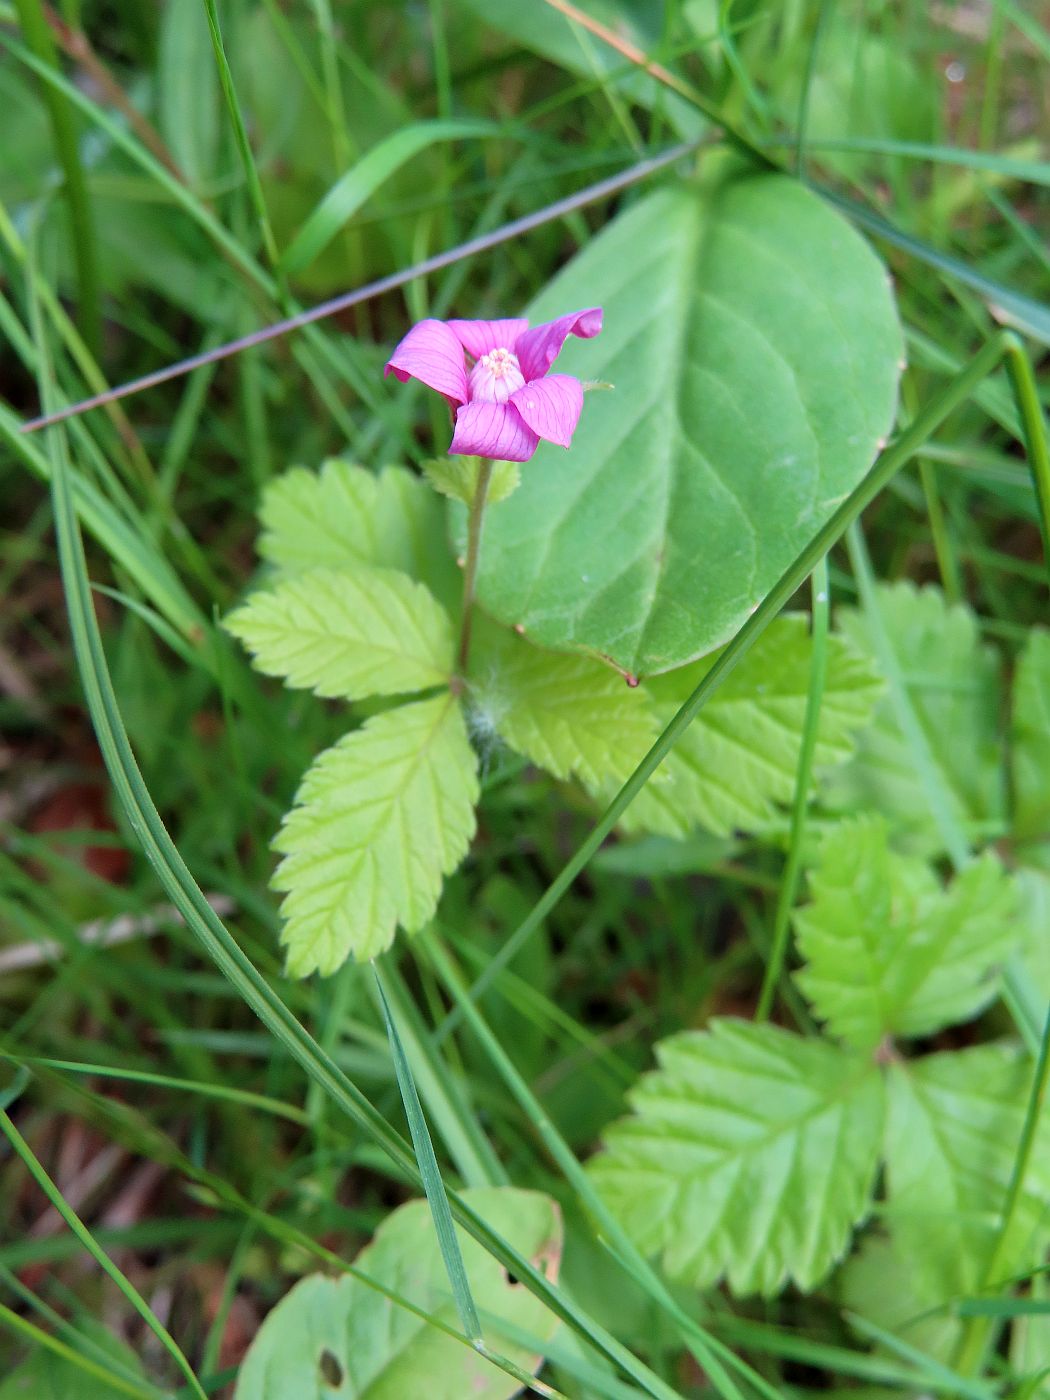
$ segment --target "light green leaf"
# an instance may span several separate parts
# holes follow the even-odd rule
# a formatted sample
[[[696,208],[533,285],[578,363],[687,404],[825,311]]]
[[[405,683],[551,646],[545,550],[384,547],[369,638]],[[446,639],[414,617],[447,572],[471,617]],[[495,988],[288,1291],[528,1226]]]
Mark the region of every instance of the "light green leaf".
[[[425,925],[436,909],[444,876],[452,872],[464,857],[475,829],[474,805],[478,796],[477,765],[458,702],[446,695],[383,712],[321,754],[309,769],[274,844],[283,857],[272,882],[285,896],[281,909],[287,921],[280,938],[288,949],[288,970],[292,976],[334,972],[350,955],[364,962],[391,944],[397,924],[412,934]]]
[[[234,1400],[407,1400],[412,1396],[432,1400],[507,1400],[520,1392],[520,1385],[495,1365],[356,1278],[313,1275],[299,1282],[266,1317],[241,1367]],[[355,1262],[375,1282],[447,1326],[459,1327],[427,1203],[415,1200],[393,1211]],[[503,1269],[471,1238],[457,1230],[472,1291],[483,1305],[486,1340],[495,1350],[525,1370],[535,1370],[541,1359],[499,1336],[501,1319],[543,1341],[551,1340],[559,1324],[553,1315],[525,1289],[509,1281]],[[537,1193],[507,1188],[483,1188],[463,1191],[463,1198],[518,1250],[556,1281],[562,1245],[561,1215],[553,1201]]]
[[[871,464],[893,421],[903,341],[885,269],[862,239],[818,197],[786,176],[748,174],[703,186],[681,183],[642,199],[587,245],[528,311],[534,322],[589,304],[604,306],[606,327],[599,339],[566,343],[557,370],[615,384],[615,392],[589,397],[570,452],[542,444],[523,475],[522,487],[487,524],[479,586],[483,606],[546,646],[605,654],[624,670],[642,675],[669,670],[724,644]]]
[[[625,816],[624,828],[682,837],[698,825],[723,836],[736,829],[754,831],[769,825],[777,816],[776,805],[792,798],[810,680],[811,646],[806,618],[790,614],[775,621],[702,710]],[[815,757],[817,772],[850,757],[854,733],[869,721],[882,687],[872,664],[838,637],[828,640],[827,672]],[[712,657],[642,685],[662,730],[716,658]]]
[[[469,456],[449,455],[445,457],[431,459],[423,463],[423,472],[434,489],[453,500],[457,500],[469,506],[475,497],[481,459]],[[515,462],[496,461],[491,464],[492,468],[486,498],[488,507],[497,504],[512,494],[521,483],[520,465]]]
[[[868,1213],[882,1134],[882,1083],[876,1066],[818,1039],[805,1040],[774,1026],[716,1019],[705,1032],[687,1032],[658,1044],[659,1069],[643,1078],[630,1096],[634,1116],[616,1124],[605,1134],[605,1150],[592,1164],[595,1182],[641,1249],[662,1254],[666,1270],[673,1276],[702,1289],[725,1275],[734,1292],[773,1294],[792,1279],[806,1290],[816,1285],[846,1249],[853,1226]]]
[[[338,459],[329,459],[317,473],[296,466],[270,482],[264,492],[259,513],[263,528],[258,547],[261,556],[285,573],[327,565],[365,564],[400,570],[425,583],[441,602],[457,605],[461,586],[449,546],[443,505],[423,481],[402,467],[388,466],[377,475],[360,466]]]
[[[452,671],[453,633],[448,615],[424,586],[395,570],[356,566],[314,568],[280,578],[273,587],[255,593],[226,619],[225,627],[252,652],[255,666],[266,674],[283,677],[290,686],[310,689],[320,696],[354,699],[411,692],[447,682]]]
[[[476,717],[485,731],[495,730],[513,749],[562,780],[574,775],[590,785],[624,782],[655,740],[660,730],[653,710],[639,690],[628,687],[623,678],[593,658],[548,652],[512,635],[503,633],[493,636],[476,657],[477,680],[472,686]]]
[[[888,1194],[886,1218],[898,1248],[911,1260],[923,1287],[937,1288],[944,1297],[981,1290],[988,1281],[984,1277],[1001,1223],[1001,1214],[1019,1142],[1032,1071],[1030,1060],[1010,1047],[992,1045],[930,1056],[912,1063],[891,1065],[886,1149]],[[1050,1232],[1050,1115],[1044,1112],[1009,1247],[1003,1263],[1004,1277],[1019,1273],[1036,1262]]]
[[[918,1275],[909,1256],[905,1254],[884,1234],[872,1234],[864,1239],[859,1250],[847,1260],[836,1276],[835,1296],[845,1308],[899,1337],[907,1344],[947,1364],[953,1357],[962,1331],[961,1323],[951,1310],[941,1307],[950,1300],[926,1278]]]
[[[995,650],[981,642],[975,615],[963,605],[947,606],[940,589],[903,582],[877,587],[879,613],[901,670],[909,698],[958,823],[977,844],[1002,827],[1004,820],[999,723],[999,663]],[[876,810],[888,816],[900,847],[929,856],[940,854],[944,846],[911,747],[899,727],[892,697],[888,693],[879,706],[875,723],[860,734],[856,758],[838,773],[825,789],[825,801],[840,811]],[[876,649],[865,614],[849,609],[840,611],[838,622],[845,636],[874,660]]]
[[[1050,631],[1038,628],[1031,631],[1019,661],[1014,681],[1012,728],[1013,828],[1016,838],[1021,841],[1050,840]]]
[[[972,1017],[993,999],[998,989],[997,970],[1020,940],[1017,890],[994,856],[988,853],[961,872],[946,891],[925,861],[890,851],[886,822],[876,816],[843,822],[828,832],[820,848],[818,867],[809,874],[811,903],[794,915],[800,953],[807,964],[795,979],[831,1033],[860,1049],[872,1049],[886,1036],[919,1037]]]

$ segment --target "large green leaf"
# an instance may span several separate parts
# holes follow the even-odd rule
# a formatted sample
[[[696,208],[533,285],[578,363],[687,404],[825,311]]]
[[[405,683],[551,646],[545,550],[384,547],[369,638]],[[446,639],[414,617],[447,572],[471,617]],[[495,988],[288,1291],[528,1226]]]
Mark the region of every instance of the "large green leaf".
[[[543,444],[522,474],[522,487],[489,515],[482,551],[480,598],[494,614],[554,648],[592,650],[633,673],[665,672],[724,643],[870,465],[893,420],[903,342],[885,269],[859,236],[812,193],[787,177],[751,174],[704,186],[686,184],[654,193],[617,219],[560,273],[529,313],[535,321],[587,304],[605,306],[605,328],[600,339],[566,345],[557,369],[614,382],[616,392],[589,397],[570,452]]]
[[[832,1033],[860,1049],[873,1049],[885,1035],[911,1037],[930,1035],[948,1025],[969,1019],[992,1000],[998,989],[997,970],[1020,940],[1017,890],[995,857],[989,853],[962,871],[946,891],[925,861],[890,851],[886,822],[871,816],[841,823],[825,836],[816,868],[809,876],[812,902],[794,916],[799,950],[807,965],[795,978]]]
[[[939,589],[902,582],[877,587],[876,598],[881,620],[951,813],[976,844],[999,831],[1004,821],[1002,750],[999,728],[999,662],[995,650],[981,642],[975,615],[964,605],[948,605]],[[875,723],[860,734],[856,759],[837,772],[824,793],[831,806],[844,811],[878,810],[889,818],[899,845],[920,854],[935,855],[943,850],[943,841],[914,749],[901,729],[892,695],[887,694],[879,706]],[[878,651],[869,620],[863,612],[847,608],[839,613],[839,625],[847,637],[874,660]]]
[[[489,629],[474,661],[478,679],[473,686],[474,715],[483,732],[496,731],[512,748],[561,779],[574,775],[593,785],[625,781],[660,733],[656,715],[638,688],[629,688],[620,676],[590,657],[551,653],[512,635]]]
[[[291,975],[334,972],[350,954],[363,962],[390,945],[397,925],[415,933],[434,915],[444,876],[452,872],[465,855],[475,828],[474,806],[478,795],[477,765],[458,702],[444,695],[383,712],[321,754],[310,768],[273,845],[283,856],[272,883],[285,895],[281,909],[287,921],[281,935]]]
[[[1001,1215],[1020,1140],[1032,1071],[1030,1060],[1009,1047],[993,1045],[931,1056],[912,1063],[891,1066],[886,1148],[888,1202],[885,1213],[898,1249],[910,1259],[924,1289],[933,1287],[946,1297],[980,1290],[993,1281],[984,1278],[1001,1224]],[[1009,1246],[1000,1264],[1004,1278],[1023,1271],[1037,1260],[1050,1232],[1050,1116],[1044,1111]]]
[[[336,566],[362,563],[403,571],[425,583],[440,600],[454,605],[459,599],[460,583],[448,543],[443,505],[423,481],[402,467],[387,466],[378,475],[343,459],[329,459],[318,472],[295,466],[272,481],[265,489],[259,511],[263,529],[258,546],[260,554],[284,573],[327,565]]]
[[[660,1068],[643,1078],[630,1096],[635,1115],[614,1125],[605,1135],[605,1150],[592,1164],[595,1181],[638,1245],[648,1253],[662,1253],[668,1273],[703,1288],[725,1274],[734,1292],[772,1294],[793,1278],[802,1288],[813,1288],[845,1250],[853,1227],[869,1210],[881,1139],[882,1083],[876,1066],[818,1039],[802,1039],[774,1026],[718,1019],[706,1031],[680,1034],[657,1045]]]
[[[264,673],[283,677],[289,685],[311,689],[320,696],[355,699],[412,692],[447,682],[452,670],[452,633],[448,615],[427,588],[399,571],[358,565],[309,569],[279,578],[272,588],[256,592],[226,619],[225,627],[253,653],[254,664]]]
[[[459,1400],[506,1400],[520,1392],[520,1385],[495,1365],[355,1277],[331,1278],[314,1274],[298,1283],[266,1318],[241,1367],[234,1400]],[[448,1326],[459,1326],[427,1202],[415,1201],[399,1208],[380,1226],[373,1242],[357,1257],[356,1266],[385,1289]],[[459,1231],[460,1244],[472,1291],[483,1308],[485,1336],[492,1348],[525,1369],[535,1369],[540,1358],[500,1336],[501,1318],[543,1342],[552,1338],[558,1322],[542,1304],[508,1276],[477,1243]],[[517,1249],[555,1279],[560,1261],[562,1233],[558,1208],[548,1197],[522,1190],[485,1188],[463,1191],[462,1196]]]
[[[1030,634],[1018,665],[1014,682],[1012,728],[1013,828],[1015,836],[1022,841],[1050,841],[1050,631],[1035,628]]]
[[[806,618],[792,614],[776,620],[703,709],[625,815],[624,828],[682,837],[698,825],[715,834],[760,830],[776,818],[776,805],[792,798],[810,683],[811,647]],[[853,750],[853,734],[870,720],[882,686],[870,662],[841,639],[831,636],[815,757],[817,771],[848,759]],[[654,678],[642,686],[661,728],[667,724],[715,659],[707,658],[668,675]],[[612,796],[607,785],[601,795]]]

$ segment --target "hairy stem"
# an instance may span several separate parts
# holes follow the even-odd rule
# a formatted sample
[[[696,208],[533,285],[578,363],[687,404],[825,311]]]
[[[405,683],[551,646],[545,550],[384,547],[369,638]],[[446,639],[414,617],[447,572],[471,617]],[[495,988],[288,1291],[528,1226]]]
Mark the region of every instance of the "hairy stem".
[[[467,551],[465,561],[462,619],[457,658],[457,674],[461,679],[465,676],[470,650],[476,581],[485,506],[493,467],[491,460],[483,459],[480,464],[474,495],[469,510]]]

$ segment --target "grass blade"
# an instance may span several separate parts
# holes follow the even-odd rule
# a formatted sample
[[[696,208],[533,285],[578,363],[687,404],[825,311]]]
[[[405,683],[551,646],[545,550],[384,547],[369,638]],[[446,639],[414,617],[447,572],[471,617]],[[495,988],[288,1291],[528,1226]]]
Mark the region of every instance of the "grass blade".
[[[482,1341],[482,1330],[460,1250],[444,1184],[408,1062],[390,1010],[379,969],[372,964],[384,1021],[389,1039],[397,1079],[424,1188],[431,1210],[440,1248],[464,1332],[476,1345]]]

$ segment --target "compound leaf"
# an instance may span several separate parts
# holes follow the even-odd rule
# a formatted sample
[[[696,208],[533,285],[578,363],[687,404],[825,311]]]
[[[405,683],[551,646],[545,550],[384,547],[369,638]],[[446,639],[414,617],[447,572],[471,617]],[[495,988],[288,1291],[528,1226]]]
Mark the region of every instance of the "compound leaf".
[[[441,601],[456,606],[461,585],[448,543],[444,507],[422,480],[404,468],[388,465],[378,475],[342,459],[330,459],[316,472],[295,466],[267,484],[259,511],[263,529],[258,546],[261,556],[283,572],[293,572],[325,565],[338,566],[364,564],[399,570],[425,583]]]
[[[452,872],[465,855],[475,828],[474,806],[478,796],[477,765],[458,701],[446,694],[380,713],[320,755],[309,769],[273,845],[283,856],[272,882],[285,896],[281,906],[286,922],[281,938],[287,949],[288,970],[294,976],[334,972],[351,954],[360,961],[374,957],[391,943],[398,923],[410,934],[424,926],[436,909],[444,876]]]
[[[898,1249],[906,1254],[926,1288],[936,1288],[944,1298],[981,1290],[988,1284],[1002,1282],[984,1278],[1002,1222],[1002,1212],[1018,1148],[1032,1073],[1031,1062],[1011,1047],[990,1045],[926,1057],[910,1063],[890,1066],[886,1151],[888,1202],[885,1215]],[[1050,1115],[1044,1109],[1010,1240],[1000,1262],[1004,1278],[1023,1271],[1037,1260],[1049,1234],[1047,1207],[1050,1202]]]
[[[699,714],[627,813],[623,828],[684,837],[697,825],[722,836],[736,829],[752,831],[768,826],[776,817],[776,805],[792,798],[810,681],[811,647],[806,618],[790,614],[773,623]],[[869,721],[882,686],[870,662],[837,637],[828,640],[828,664],[815,756],[817,770],[842,762],[853,752],[853,733]],[[714,656],[670,674],[643,684],[661,730],[714,662]]]
[[[926,862],[890,851],[886,821],[872,816],[841,823],[825,835],[816,869],[810,873],[811,904],[795,913],[796,935],[806,966],[795,979],[831,1032],[859,1049],[872,1049],[886,1036],[921,1037],[973,1016],[992,1000],[998,988],[997,970],[1020,939],[1017,890],[995,857],[988,853],[961,872],[946,890]]]
[[[452,629],[447,613],[424,586],[395,570],[351,565],[340,568],[313,568],[278,578],[271,588],[258,591],[226,619],[226,628],[252,652],[255,666],[264,673],[283,677],[290,686],[310,689],[321,697],[339,697],[352,700],[416,691],[447,682],[452,669]]]
[[[1002,827],[1004,817],[999,722],[999,663],[995,651],[981,642],[975,614],[963,605],[948,605],[939,589],[901,582],[876,588],[879,616],[900,669],[908,697],[941,780],[946,800],[956,821],[977,844]],[[836,774],[825,790],[825,800],[840,811],[877,810],[890,818],[898,844],[915,853],[934,857],[944,848],[913,748],[900,728],[892,696],[888,693],[879,705],[874,723],[860,735],[855,758]],[[878,652],[869,620],[863,612],[850,609],[839,612],[839,628],[855,645],[874,660]]]
[[[506,1400],[520,1393],[519,1381],[430,1323],[429,1318],[457,1329],[459,1324],[427,1202],[419,1200],[399,1207],[380,1226],[372,1243],[357,1258],[355,1267],[394,1298],[354,1276],[331,1278],[315,1273],[296,1284],[268,1315],[244,1359],[234,1400],[399,1400],[426,1396],[430,1400]],[[471,1238],[457,1230],[472,1293],[484,1302],[487,1337],[494,1349],[523,1369],[534,1370],[541,1358],[499,1335],[500,1319],[546,1342],[558,1328],[555,1316],[526,1289],[509,1281],[504,1270]],[[509,1243],[556,1280],[562,1244],[561,1218],[556,1203],[538,1193],[508,1188],[476,1188],[461,1193]],[[426,1316],[400,1305],[401,1299]]]
[[[903,341],[886,270],[862,238],[824,201],[792,178],[735,169],[703,184],[680,182],[640,200],[585,246],[527,311],[538,322],[575,307],[604,306],[607,326],[599,339],[566,344],[558,370],[615,384],[615,391],[587,401],[570,453],[543,443],[523,473],[521,488],[487,521],[478,592],[486,609],[547,647],[604,654],[622,669],[642,676],[677,668],[726,642],[869,467],[893,422]]]
[[[668,1273],[701,1289],[726,1276],[734,1292],[772,1294],[790,1280],[811,1289],[845,1251],[853,1227],[869,1210],[882,1133],[882,1083],[876,1066],[820,1040],[801,1038],[774,1026],[716,1019],[706,1031],[680,1034],[657,1045],[659,1068],[643,1078],[630,1095],[634,1116],[613,1125],[605,1134],[605,1149],[592,1165],[596,1183],[642,1250],[661,1254]]]
[[[485,728],[495,730],[511,748],[562,780],[574,775],[592,786],[625,780],[660,733],[656,716],[639,689],[630,687],[608,667],[586,656],[550,653],[511,635],[491,633],[490,642],[478,659],[475,695],[476,712]]]

